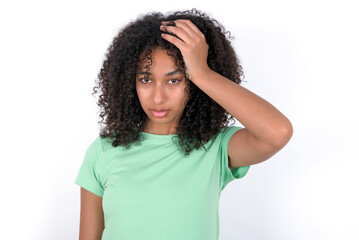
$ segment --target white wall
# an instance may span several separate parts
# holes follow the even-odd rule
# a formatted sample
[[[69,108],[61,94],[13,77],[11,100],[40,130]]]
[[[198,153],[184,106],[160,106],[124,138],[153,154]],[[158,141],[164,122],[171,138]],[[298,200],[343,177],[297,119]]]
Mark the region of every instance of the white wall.
[[[79,187],[73,183],[78,171],[88,144],[98,133],[96,100],[90,95],[106,50],[117,31],[130,20],[134,20],[139,14],[154,10],[162,12],[197,8],[208,13],[221,22],[234,37],[233,44],[243,65],[246,82],[242,85],[270,102],[291,120],[294,127],[294,134],[287,146],[267,161],[252,166],[246,176],[229,184],[222,193],[220,205],[221,228],[220,239],[227,240],[243,239],[248,240],[359,239],[358,148],[358,94],[358,16],[354,1],[199,1],[195,4],[191,1],[184,0],[180,2],[158,1],[131,2],[125,5],[121,1],[14,1],[0,4],[0,24],[1,124],[1,217],[0,239],[78,239],[80,201]]]

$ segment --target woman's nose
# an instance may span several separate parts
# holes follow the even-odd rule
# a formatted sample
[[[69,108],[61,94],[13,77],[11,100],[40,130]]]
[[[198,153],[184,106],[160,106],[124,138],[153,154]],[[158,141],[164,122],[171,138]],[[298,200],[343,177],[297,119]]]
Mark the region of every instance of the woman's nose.
[[[164,88],[160,86],[156,86],[154,89],[154,103],[159,104],[163,103],[165,101],[166,97],[166,92]]]

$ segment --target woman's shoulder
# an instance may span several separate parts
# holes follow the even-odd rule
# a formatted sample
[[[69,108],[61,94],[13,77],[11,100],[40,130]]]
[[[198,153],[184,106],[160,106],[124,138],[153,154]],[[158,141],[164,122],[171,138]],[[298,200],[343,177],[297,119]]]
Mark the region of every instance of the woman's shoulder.
[[[219,142],[223,142],[227,140],[237,131],[243,128],[243,127],[233,125],[231,126],[226,126],[220,129],[220,130],[217,135],[215,140]]]

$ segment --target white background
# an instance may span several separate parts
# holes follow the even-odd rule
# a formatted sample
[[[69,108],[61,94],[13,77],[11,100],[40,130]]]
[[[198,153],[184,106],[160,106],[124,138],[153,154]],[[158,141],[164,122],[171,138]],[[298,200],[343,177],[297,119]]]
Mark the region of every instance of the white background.
[[[235,37],[232,43],[242,63],[245,76],[243,86],[265,99],[272,104],[290,119],[294,127],[294,134],[287,146],[267,161],[252,166],[245,177],[230,183],[222,193],[220,204],[220,240],[258,240],[359,239],[358,136],[358,57],[359,53],[358,10],[354,1],[196,1],[130,1],[126,4],[122,1],[64,1],[13,1],[1,2],[0,6],[1,132],[1,239],[19,239],[50,240],[78,239],[80,203],[80,189],[74,182],[86,149],[98,134],[98,110],[95,99],[91,94],[107,48],[120,28],[141,14],[151,11],[163,12],[195,8],[204,11],[217,20]]]

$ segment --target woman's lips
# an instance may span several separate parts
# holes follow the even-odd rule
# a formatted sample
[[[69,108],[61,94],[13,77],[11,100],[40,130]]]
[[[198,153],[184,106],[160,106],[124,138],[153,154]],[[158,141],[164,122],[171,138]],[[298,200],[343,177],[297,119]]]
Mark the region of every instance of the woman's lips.
[[[151,111],[153,115],[153,116],[158,117],[165,117],[166,116],[168,111],[157,111],[151,110]]]

